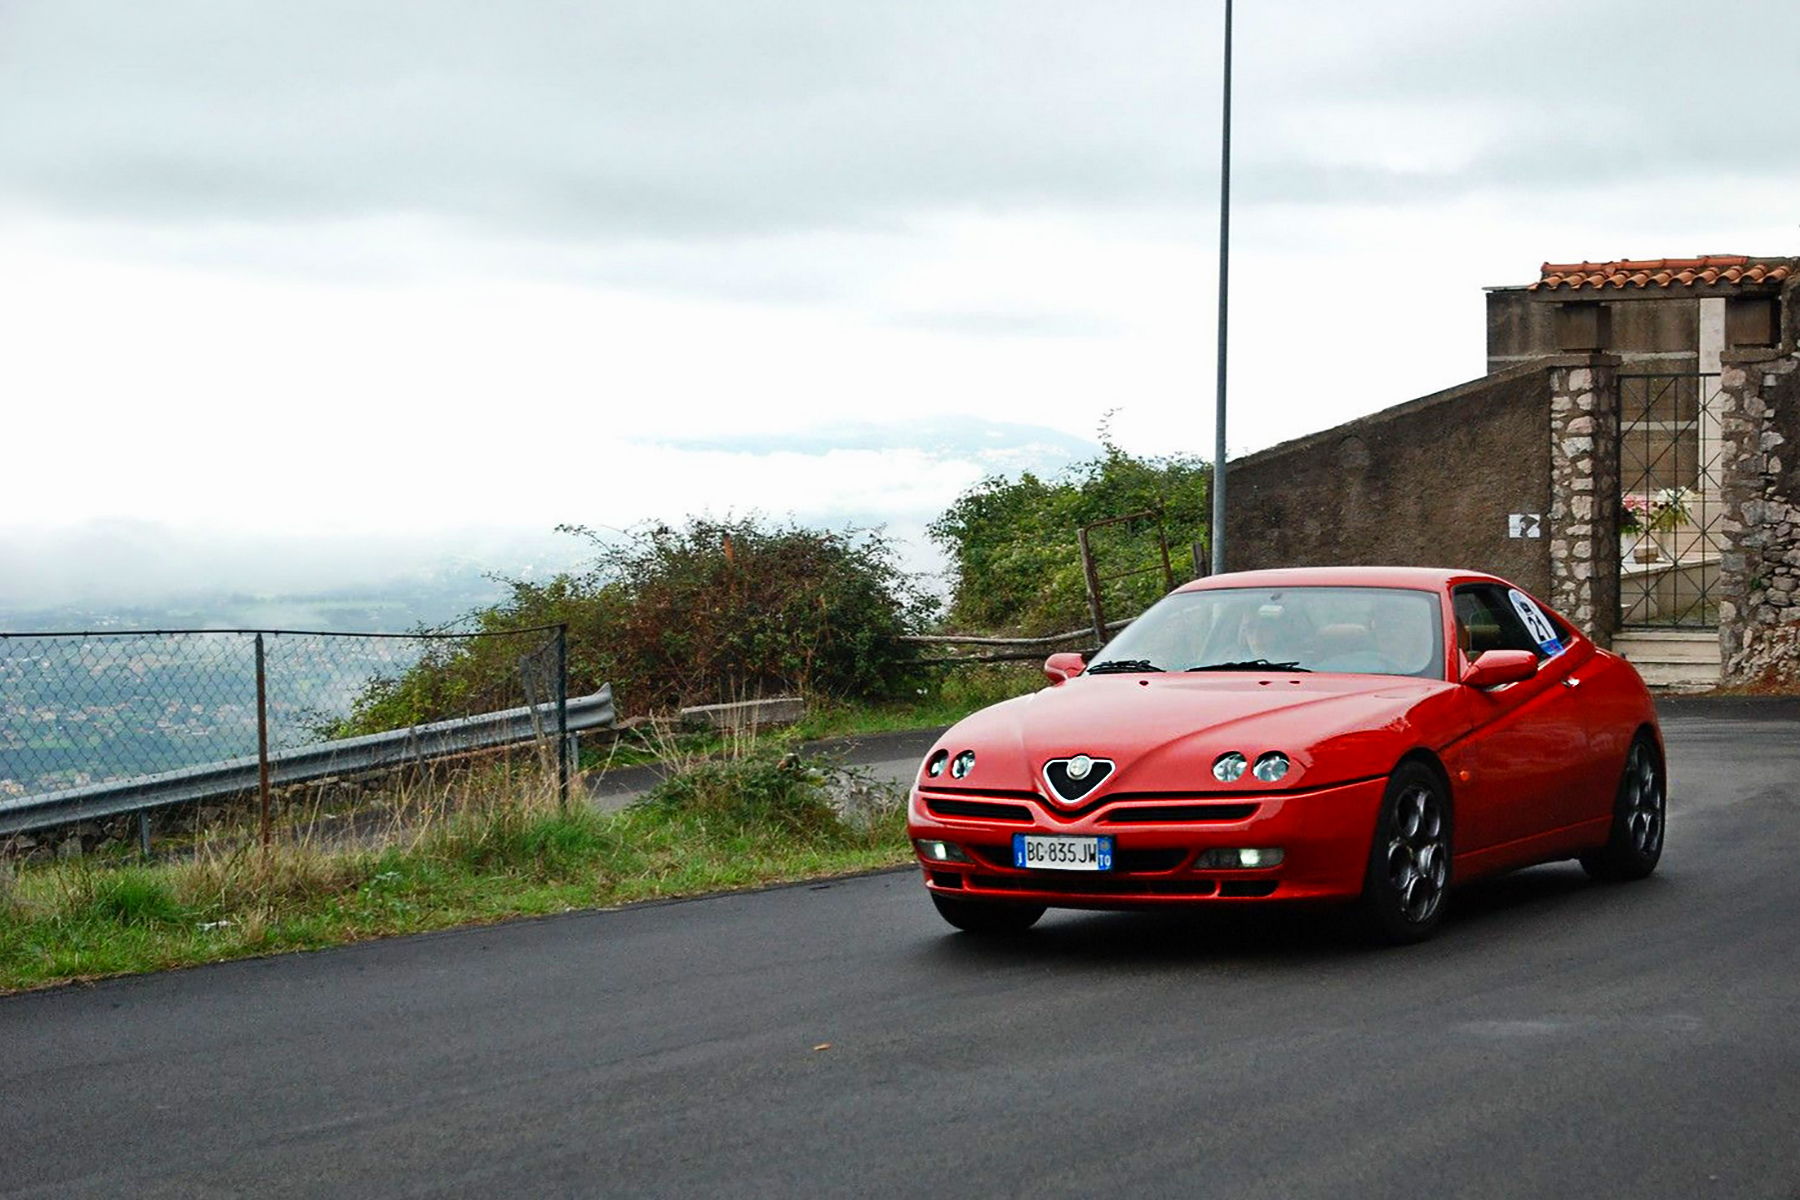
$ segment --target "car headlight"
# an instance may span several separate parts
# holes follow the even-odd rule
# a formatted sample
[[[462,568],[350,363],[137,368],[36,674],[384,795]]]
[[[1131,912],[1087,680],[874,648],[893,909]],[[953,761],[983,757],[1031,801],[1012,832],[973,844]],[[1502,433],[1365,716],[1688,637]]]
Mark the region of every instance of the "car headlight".
[[[1240,752],[1232,751],[1221,755],[1214,762],[1212,772],[1217,780],[1227,783],[1236,782],[1244,773],[1248,764],[1246,757]]]
[[[942,775],[948,759],[948,751],[941,750],[930,756],[925,765],[925,773],[932,778],[936,778]]]
[[[1271,752],[1260,755],[1252,771],[1256,779],[1268,783],[1275,783],[1282,779],[1289,771],[1290,761],[1285,754],[1278,752]]]
[[[950,770],[953,777],[959,779],[966,777],[972,769],[975,763],[975,752],[971,750],[966,750],[961,752],[951,761]]]

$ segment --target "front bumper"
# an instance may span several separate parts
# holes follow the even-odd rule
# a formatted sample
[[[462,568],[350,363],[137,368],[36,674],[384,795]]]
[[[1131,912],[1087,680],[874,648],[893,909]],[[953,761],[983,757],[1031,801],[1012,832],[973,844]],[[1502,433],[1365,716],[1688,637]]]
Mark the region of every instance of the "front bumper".
[[[961,846],[974,862],[962,863],[920,859],[928,889],[942,895],[1080,908],[1135,908],[1187,903],[1351,899],[1361,893],[1376,818],[1386,782],[1380,778],[1290,793],[1234,793],[1163,799],[1139,796],[1104,803],[1078,817],[1069,817],[1022,793],[980,793],[914,787],[908,808],[911,838],[941,840]],[[1114,839],[1114,870],[1107,872],[1032,870],[1013,867],[1013,834],[1107,835]],[[1210,848],[1282,848],[1285,859],[1277,866],[1255,869],[1195,868],[1196,857]]]

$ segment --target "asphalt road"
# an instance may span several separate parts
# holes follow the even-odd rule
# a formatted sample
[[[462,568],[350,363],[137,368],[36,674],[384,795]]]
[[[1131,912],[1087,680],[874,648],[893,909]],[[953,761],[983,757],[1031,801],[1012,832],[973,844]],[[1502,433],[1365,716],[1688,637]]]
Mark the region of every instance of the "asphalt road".
[[[0,1000],[0,1193],[32,1195],[972,1195],[1800,1197],[1800,718],[1792,705],[1681,706],[1667,721],[1674,780],[1668,855],[1650,882],[1593,886],[1571,865],[1543,867],[1462,891],[1438,940],[1406,950],[1367,950],[1329,923],[1288,915],[1052,915],[1024,942],[996,947],[945,931],[910,873],[454,932]]]

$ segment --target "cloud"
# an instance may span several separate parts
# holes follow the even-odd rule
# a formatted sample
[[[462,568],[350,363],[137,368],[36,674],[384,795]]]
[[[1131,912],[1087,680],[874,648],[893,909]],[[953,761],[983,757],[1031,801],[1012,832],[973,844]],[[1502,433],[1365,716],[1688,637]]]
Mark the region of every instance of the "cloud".
[[[932,213],[1210,208],[1216,167],[1217,11],[1172,0],[1131,0],[1106,6],[1009,0],[970,6],[828,0],[664,0],[574,5],[557,0],[337,0],[273,8],[224,0],[41,0],[5,10],[6,64],[0,68],[0,156],[13,200],[41,210],[160,223],[354,221],[412,215],[462,223],[485,236],[635,243],[723,241],[830,229],[893,233]],[[1800,8],[1784,4],[1693,5],[1622,0],[1477,6],[1396,1],[1272,0],[1239,13],[1236,173],[1244,202],[1405,202],[1486,189],[1515,193],[1627,168],[1647,181],[1696,168],[1764,175],[1791,169],[1770,147],[1788,96],[1787,73],[1734,57],[1727,101],[1698,47],[1774,47],[1800,39]]]
[[[316,596],[362,588],[374,593],[401,580],[416,584],[453,579],[461,583],[487,569],[525,577],[547,575],[581,559],[582,547],[547,530],[476,528],[441,529],[428,536],[370,533],[353,538],[197,527],[129,518],[104,518],[53,529],[0,529],[0,609],[45,610],[78,603],[118,605],[165,603],[198,596]]]
[[[1029,469],[1047,475],[1076,460],[1098,454],[1099,443],[1047,427],[995,421],[967,416],[926,415],[906,422],[833,422],[794,432],[725,435],[667,434],[638,439],[643,443],[686,452],[706,452],[761,456],[782,453],[816,457],[838,451],[911,451],[939,461],[967,461],[989,470]]]
[[[1018,311],[949,311],[934,312],[900,312],[886,318],[889,323],[900,327],[981,337],[1032,337],[1053,338],[1110,336],[1119,330],[1116,322],[1096,314]]]
[[[1066,463],[1108,409],[1121,445],[1147,455],[1210,449],[1220,8],[1177,0],[1012,0],[923,5],[913,0],[323,0],[277,5],[221,0],[16,0],[0,4],[0,377],[10,504],[2,519],[40,533],[124,513],[210,538],[432,539],[447,529],[614,523],[730,508],[917,528],[981,473]],[[1800,42],[1800,4],[1538,0],[1479,5],[1423,0],[1260,0],[1237,6],[1230,446],[1251,450],[1473,377],[1483,368],[1480,284],[1525,282],[1544,259],[1728,252],[1793,253],[1800,172],[1788,147],[1792,82],[1780,49]],[[163,558],[226,573],[230,556]],[[16,591],[31,562],[0,549]],[[105,549],[71,534],[69,556]]]

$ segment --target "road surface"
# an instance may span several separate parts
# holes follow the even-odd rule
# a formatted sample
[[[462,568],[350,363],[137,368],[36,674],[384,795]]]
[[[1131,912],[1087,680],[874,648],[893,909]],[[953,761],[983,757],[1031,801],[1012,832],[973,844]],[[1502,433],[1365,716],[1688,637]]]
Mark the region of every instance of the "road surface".
[[[1794,705],[1687,705],[1669,710],[1674,796],[1663,870],[1640,885],[1594,886],[1572,864],[1540,868],[1460,891],[1440,937],[1418,948],[1370,951],[1325,922],[1277,914],[1209,914],[1188,918],[1053,913],[1027,940],[1001,947],[946,932],[909,873],[438,934],[0,1000],[0,1194],[108,1196],[962,1195],[1656,1197],[1800,1197],[1800,726]]]

